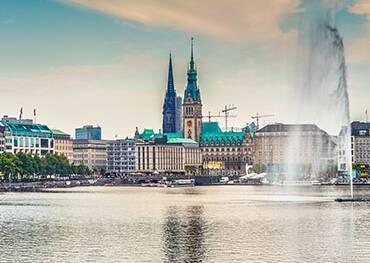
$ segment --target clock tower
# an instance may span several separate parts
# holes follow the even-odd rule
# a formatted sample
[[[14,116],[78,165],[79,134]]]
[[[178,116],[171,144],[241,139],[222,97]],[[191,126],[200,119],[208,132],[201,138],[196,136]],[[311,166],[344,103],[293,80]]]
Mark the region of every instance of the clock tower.
[[[191,57],[187,74],[187,84],[184,95],[183,104],[183,134],[184,138],[192,139],[197,142],[200,142],[201,131],[202,127],[202,104],[201,100],[200,91],[197,85],[197,71],[195,67],[193,52],[193,38],[191,38]]]

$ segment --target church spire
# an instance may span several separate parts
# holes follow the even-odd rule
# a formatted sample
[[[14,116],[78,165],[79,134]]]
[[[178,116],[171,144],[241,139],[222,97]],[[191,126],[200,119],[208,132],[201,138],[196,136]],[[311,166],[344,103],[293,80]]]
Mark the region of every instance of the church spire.
[[[172,55],[170,52],[169,57],[169,64],[168,77],[167,88],[167,92],[175,92],[174,85],[173,75],[172,62]]]
[[[194,39],[195,38],[191,37],[191,55],[190,66],[190,70],[195,70],[194,64],[195,65],[194,61],[193,50],[193,43]]]
[[[164,133],[172,133],[177,131],[176,128],[176,108],[177,110],[176,101],[177,97],[174,85],[173,71],[172,64],[172,56],[170,52],[169,57],[168,76],[166,93],[165,95],[162,114],[163,114],[162,124],[162,128]]]

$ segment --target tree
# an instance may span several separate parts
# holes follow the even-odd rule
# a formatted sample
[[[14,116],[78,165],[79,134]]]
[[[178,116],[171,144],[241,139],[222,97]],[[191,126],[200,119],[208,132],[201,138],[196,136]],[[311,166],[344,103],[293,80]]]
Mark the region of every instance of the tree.
[[[4,176],[6,180],[11,175],[13,180],[18,180],[18,175],[20,176],[19,180],[23,181],[25,180],[29,180],[34,177],[34,175],[42,176],[43,175],[53,175],[57,177],[70,175],[72,173],[76,173],[82,175],[87,175],[91,174],[90,169],[86,166],[82,164],[78,166],[70,165],[68,160],[66,156],[59,154],[49,154],[49,153],[42,157],[35,155],[20,152],[15,155],[11,153],[0,153],[0,171]]]
[[[252,168],[252,171],[259,174],[262,173],[266,172],[266,165],[264,164],[254,164]]]

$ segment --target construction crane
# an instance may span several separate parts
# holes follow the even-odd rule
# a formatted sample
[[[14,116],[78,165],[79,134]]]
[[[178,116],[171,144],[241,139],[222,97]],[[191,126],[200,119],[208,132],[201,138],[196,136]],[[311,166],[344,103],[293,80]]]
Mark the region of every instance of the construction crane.
[[[231,117],[237,117],[233,115],[229,115],[229,112],[237,109],[237,107],[232,106],[228,108],[227,104],[226,106],[225,104],[225,109],[221,111],[226,115],[224,115],[225,119],[225,129],[227,132],[228,128],[228,118]]]
[[[204,116],[201,117],[204,118],[208,118],[208,122],[211,122],[211,118],[218,118],[223,117],[225,116],[221,116],[220,113],[217,115],[211,115],[211,112],[208,112],[208,115]]]
[[[251,116],[251,118],[256,120],[257,130],[259,129],[259,122],[261,118],[264,118],[276,116],[273,114],[259,115],[259,113],[255,113],[257,114],[255,116]]]
[[[238,107],[232,107],[228,108],[226,104],[225,107],[225,109],[221,111],[225,114],[221,115],[221,113],[218,113],[218,115],[211,115],[211,111],[210,113],[209,111],[207,116],[203,116],[203,118],[208,118],[208,121],[211,122],[211,118],[224,118],[225,120],[225,129],[227,132],[228,128],[228,118],[234,118],[238,116],[234,115],[230,115],[229,112],[230,111],[234,110]]]

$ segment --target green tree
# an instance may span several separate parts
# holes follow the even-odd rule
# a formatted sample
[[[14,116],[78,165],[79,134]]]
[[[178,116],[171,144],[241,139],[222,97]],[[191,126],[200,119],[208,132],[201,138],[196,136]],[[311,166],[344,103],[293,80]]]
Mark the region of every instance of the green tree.
[[[266,165],[264,164],[254,164],[252,168],[252,171],[259,174],[262,173],[266,172]]]

